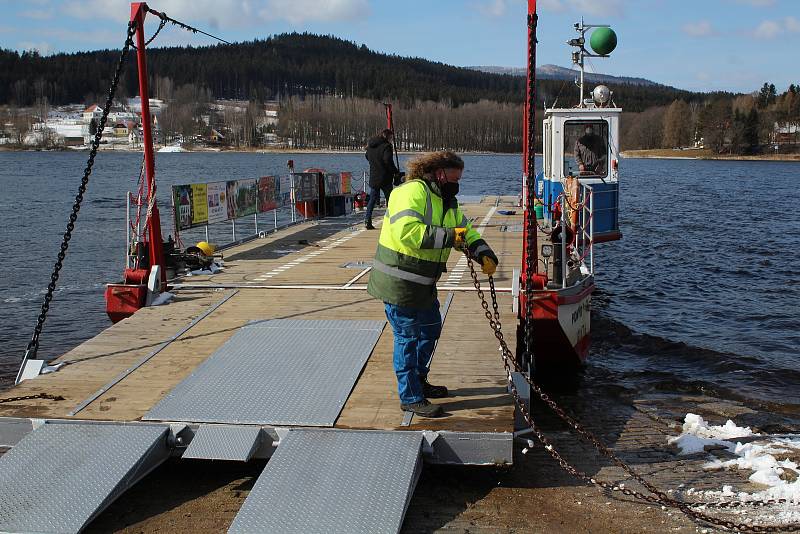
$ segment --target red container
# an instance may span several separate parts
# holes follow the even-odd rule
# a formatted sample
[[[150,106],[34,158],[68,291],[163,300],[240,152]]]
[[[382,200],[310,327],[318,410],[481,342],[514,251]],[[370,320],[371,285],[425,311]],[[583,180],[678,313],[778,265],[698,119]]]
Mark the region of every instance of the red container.
[[[146,303],[147,286],[143,284],[136,285],[118,284],[107,284],[105,295],[107,313],[112,322],[116,323],[132,315]]]

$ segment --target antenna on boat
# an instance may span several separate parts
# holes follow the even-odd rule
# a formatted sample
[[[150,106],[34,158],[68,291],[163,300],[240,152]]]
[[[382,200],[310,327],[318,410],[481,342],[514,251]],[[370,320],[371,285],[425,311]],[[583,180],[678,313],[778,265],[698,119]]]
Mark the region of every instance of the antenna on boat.
[[[617,37],[615,32],[611,29],[609,25],[599,24],[585,24],[582,17],[580,22],[574,24],[574,28],[580,35],[580,37],[569,40],[567,44],[578,49],[572,52],[572,63],[580,68],[580,78],[576,82],[580,90],[580,98],[578,107],[585,107],[584,96],[585,57],[597,57],[602,58],[609,57],[610,53],[616,48],[617,42]],[[585,47],[586,41],[586,33],[593,28],[598,28],[591,34],[589,43],[594,53],[589,52]]]

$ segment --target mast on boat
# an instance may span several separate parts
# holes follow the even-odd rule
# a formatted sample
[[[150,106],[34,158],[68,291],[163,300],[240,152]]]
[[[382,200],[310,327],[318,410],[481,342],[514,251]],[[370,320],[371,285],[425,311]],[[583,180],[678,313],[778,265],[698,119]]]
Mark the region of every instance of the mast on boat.
[[[580,37],[569,40],[567,44],[578,49],[572,52],[572,62],[579,67],[579,79],[575,81],[579,88],[580,96],[578,107],[582,108],[586,106],[584,98],[585,58],[592,57],[607,58],[616,45],[616,36],[609,25],[601,24],[585,24],[582,17],[580,22],[574,24],[574,28],[580,35]],[[605,28],[606,30],[593,33],[591,39],[591,46],[596,53],[592,53],[587,50],[585,46],[586,42],[585,33],[594,28]]]

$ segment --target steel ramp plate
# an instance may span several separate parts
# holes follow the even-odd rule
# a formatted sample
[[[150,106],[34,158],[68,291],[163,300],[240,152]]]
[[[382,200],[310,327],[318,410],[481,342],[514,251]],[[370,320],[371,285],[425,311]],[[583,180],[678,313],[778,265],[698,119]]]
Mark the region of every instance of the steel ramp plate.
[[[76,533],[126,490],[169,456],[170,452],[166,438],[169,428],[163,425],[138,425],[47,423],[30,433],[0,459],[0,532]]]
[[[214,460],[249,461],[261,441],[261,427],[247,426],[219,425],[202,425],[195,434],[191,442],[182,456],[185,459],[210,459]]]
[[[241,424],[312,426],[333,426],[384,327],[384,321],[310,320],[270,320],[250,323],[239,330],[188,377],[163,398],[143,419],[150,420]]]
[[[243,534],[271,532],[312,534],[355,533],[373,534],[382,533],[397,533],[400,529],[421,469],[422,434],[414,432],[353,431],[296,429],[288,433],[263,471],[230,528],[228,533]]]

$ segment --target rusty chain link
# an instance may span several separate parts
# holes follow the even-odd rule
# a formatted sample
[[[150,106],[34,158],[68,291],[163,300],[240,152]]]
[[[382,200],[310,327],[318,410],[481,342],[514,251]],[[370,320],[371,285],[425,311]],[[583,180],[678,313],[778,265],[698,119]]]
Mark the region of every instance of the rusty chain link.
[[[702,506],[713,508],[734,508],[749,505],[761,506],[789,502],[785,499],[761,501],[705,503],[697,502],[691,503],[674,499],[650,483],[621,459],[595,436],[592,432],[586,429],[559,406],[527,375],[522,372],[504,338],[493,276],[488,278],[492,305],[491,311],[475,270],[473,259],[467,251],[467,260],[474,286],[489,324],[500,345],[505,372],[514,401],[523,417],[547,452],[565,471],[587,483],[653,504],[675,508],[694,519],[733,530],[748,532],[777,532],[800,531],[800,524],[771,525],[744,524],[711,516],[693,509]],[[626,488],[621,484],[615,484],[599,480],[572,466],[559,452],[538,426],[522,400],[512,377],[513,370],[521,374],[531,388],[549,408],[583,438],[593,444],[600,453],[608,458],[654,495],[649,495]]]
[[[44,399],[56,401],[60,401],[65,400],[63,396],[52,395],[44,393],[37,394],[21,396],[5,398],[0,399],[0,403],[7,403],[20,401],[27,400],[40,399]]]

